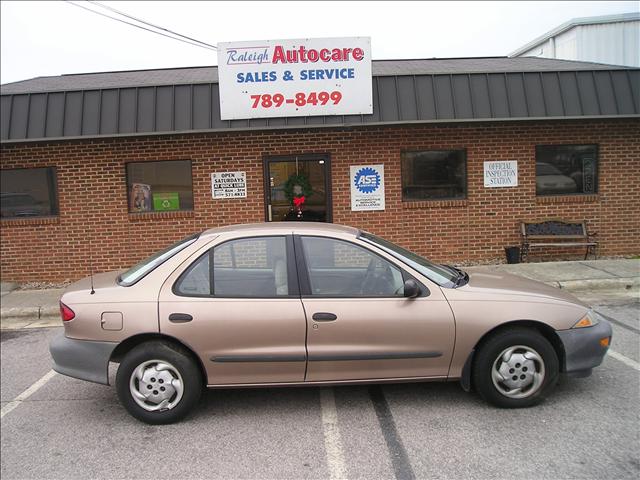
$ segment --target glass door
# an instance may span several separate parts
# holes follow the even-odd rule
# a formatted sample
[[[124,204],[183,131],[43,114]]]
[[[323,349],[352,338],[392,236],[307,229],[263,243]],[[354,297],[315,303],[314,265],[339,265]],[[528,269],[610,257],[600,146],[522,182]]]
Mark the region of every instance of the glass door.
[[[331,201],[329,176],[330,170],[329,155],[302,155],[287,157],[274,157],[265,159],[265,189],[266,221],[302,221],[331,222]]]

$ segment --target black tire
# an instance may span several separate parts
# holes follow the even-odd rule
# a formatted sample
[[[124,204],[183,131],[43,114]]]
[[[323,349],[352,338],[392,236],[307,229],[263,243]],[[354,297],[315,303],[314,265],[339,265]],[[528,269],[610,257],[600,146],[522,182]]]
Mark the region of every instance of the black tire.
[[[530,328],[514,327],[496,332],[482,343],[474,359],[472,374],[473,385],[484,400],[493,405],[502,408],[520,408],[533,406],[541,402],[553,389],[557,383],[559,372],[559,364],[558,357],[552,345],[537,331]],[[522,391],[529,394],[523,398],[513,398],[505,394],[504,390],[510,388],[498,382],[496,387],[492,378],[492,370],[496,361],[496,366],[502,365],[502,360],[498,360],[504,351],[514,346],[524,346],[537,352],[542,361],[544,369],[544,379],[534,390],[535,382]],[[509,373],[523,374],[522,370],[513,372],[509,369]],[[516,351],[523,352],[524,348]],[[517,375],[512,378],[516,380]]]
[[[126,354],[117,371],[116,380],[117,393],[121,403],[132,416],[148,424],[168,424],[181,420],[194,408],[200,397],[203,387],[203,379],[198,367],[189,352],[179,346],[166,341],[160,341],[156,340],[143,343],[135,347]],[[182,379],[183,393],[173,408],[156,411],[147,411],[135,401],[130,389],[130,382],[135,369],[142,364],[153,360],[157,360],[165,362],[171,365]],[[174,401],[178,397],[176,393],[173,397]]]

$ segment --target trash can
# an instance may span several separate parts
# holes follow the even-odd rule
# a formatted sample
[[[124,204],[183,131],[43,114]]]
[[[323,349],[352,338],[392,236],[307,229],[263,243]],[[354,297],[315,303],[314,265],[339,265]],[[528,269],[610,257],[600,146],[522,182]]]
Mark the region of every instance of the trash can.
[[[520,247],[516,246],[508,246],[510,247],[505,247],[506,259],[508,264],[515,264],[520,263]]]

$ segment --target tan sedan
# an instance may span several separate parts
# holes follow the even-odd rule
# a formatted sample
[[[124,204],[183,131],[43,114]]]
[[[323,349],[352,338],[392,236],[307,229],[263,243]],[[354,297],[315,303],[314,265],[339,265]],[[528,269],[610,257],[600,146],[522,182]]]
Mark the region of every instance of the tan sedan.
[[[536,404],[552,389],[560,372],[586,377],[602,361],[611,340],[611,326],[577,298],[547,285],[511,275],[480,273],[468,274],[453,267],[436,264],[369,233],[333,224],[287,223],[242,225],[213,229],[186,238],[124,272],[102,273],[70,285],[60,300],[65,332],[50,343],[56,372],[108,385],[108,363],[119,362],[115,385],[121,402],[134,417],[149,423],[169,423],[184,417],[198,400],[203,386],[218,388],[459,380],[465,390],[475,389],[486,400],[499,407],[524,407]]]

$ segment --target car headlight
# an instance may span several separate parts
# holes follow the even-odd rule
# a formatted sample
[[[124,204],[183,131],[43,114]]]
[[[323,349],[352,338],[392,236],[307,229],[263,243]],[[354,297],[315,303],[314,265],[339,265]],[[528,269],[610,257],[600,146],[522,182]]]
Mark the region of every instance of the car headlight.
[[[599,323],[597,313],[590,309],[583,317],[574,324],[572,328],[582,328],[594,326]]]

